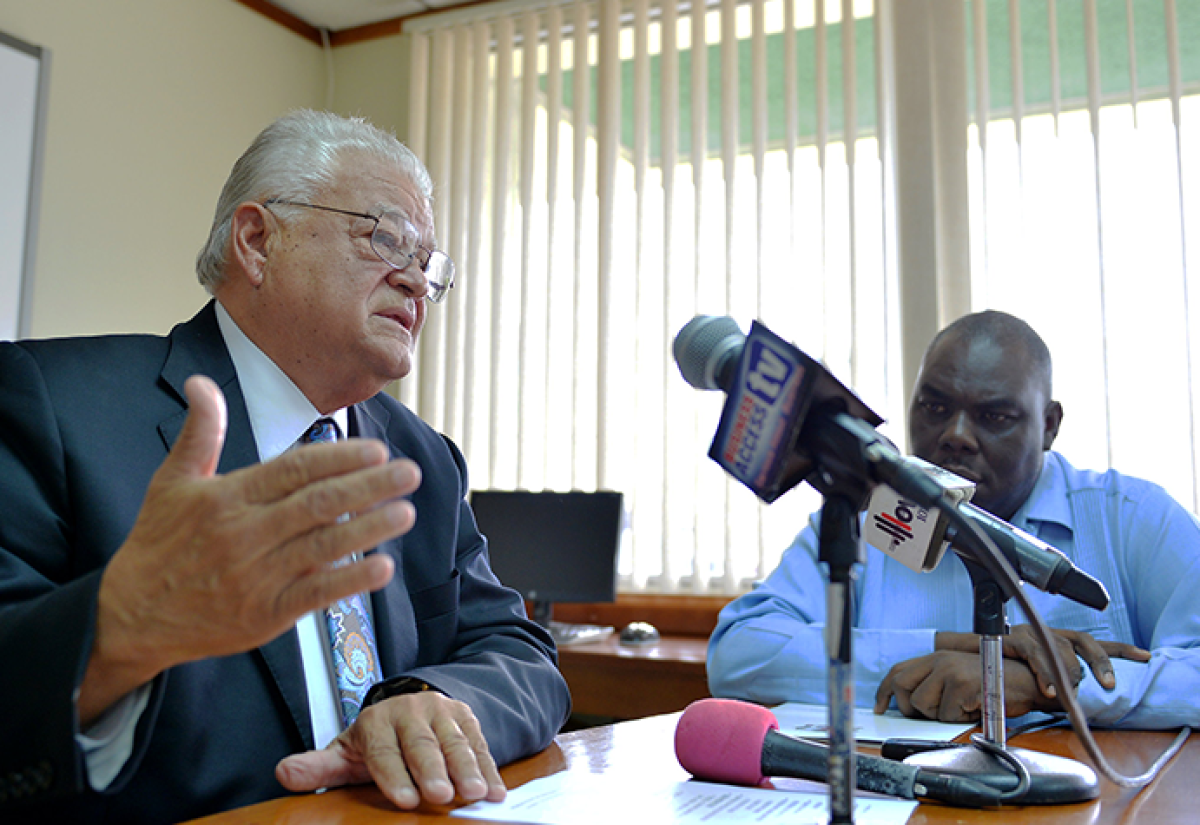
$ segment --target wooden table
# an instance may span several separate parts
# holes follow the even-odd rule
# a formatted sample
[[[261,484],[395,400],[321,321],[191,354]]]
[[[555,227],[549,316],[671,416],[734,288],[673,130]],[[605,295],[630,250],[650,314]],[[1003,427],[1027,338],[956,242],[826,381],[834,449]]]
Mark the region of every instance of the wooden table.
[[[665,636],[657,643],[638,646],[620,645],[616,633],[602,640],[559,648],[559,667],[571,691],[574,714],[621,720],[633,719],[684,710],[693,700],[709,697],[706,670],[707,638]]]
[[[909,825],[938,825],[984,823],[1013,825],[1127,825],[1132,822],[1171,825],[1200,822],[1200,802],[1195,798],[1200,777],[1200,735],[1194,735],[1153,784],[1139,792],[1123,790],[1101,778],[1101,798],[1080,804],[979,811],[928,804],[919,805],[909,820]],[[673,755],[673,734],[678,715],[672,714],[563,734],[545,751],[504,768],[501,773],[510,788],[561,771],[607,775],[619,786],[622,776],[655,777],[668,784],[687,777]],[[425,806],[416,812],[400,813],[372,786],[359,786],[320,794],[284,798],[194,821],[206,825],[348,825],[435,823],[465,825],[480,821],[448,817],[449,808]],[[1142,772],[1172,741],[1174,733],[1098,731],[1096,737],[1103,752],[1116,769],[1128,775]],[[1078,738],[1069,730],[1056,729],[1022,735],[1011,740],[1015,746],[1057,754],[1088,762]]]

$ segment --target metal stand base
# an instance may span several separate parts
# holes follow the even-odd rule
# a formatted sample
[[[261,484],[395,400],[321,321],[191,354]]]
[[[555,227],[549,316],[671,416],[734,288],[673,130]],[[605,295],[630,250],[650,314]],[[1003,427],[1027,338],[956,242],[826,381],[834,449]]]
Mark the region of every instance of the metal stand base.
[[[1024,765],[1030,776],[1030,787],[1022,797],[1011,800],[1013,805],[1067,804],[1095,799],[1100,793],[1098,777],[1088,766],[1071,759],[1019,748],[1006,748],[1007,753],[1015,757]],[[1018,776],[1004,760],[977,747],[969,745],[964,747],[938,750],[915,754],[903,759],[904,763],[970,777],[1003,792],[1014,790],[1018,785]]]

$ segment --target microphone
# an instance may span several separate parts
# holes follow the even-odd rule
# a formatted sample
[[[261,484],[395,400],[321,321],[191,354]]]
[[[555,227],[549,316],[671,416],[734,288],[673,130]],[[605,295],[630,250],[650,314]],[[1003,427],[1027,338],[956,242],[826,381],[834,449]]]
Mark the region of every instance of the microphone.
[[[678,332],[673,345],[674,357],[685,380],[699,390],[723,390],[728,396],[708,455],[768,504],[804,480],[826,495],[835,488],[861,502],[866,498],[866,471],[859,456],[864,438],[873,442],[883,440],[873,429],[883,421],[823,366],[756,321],[747,336],[730,317],[696,316]],[[862,430],[852,426],[855,420],[863,424]]]
[[[777,720],[768,708],[744,702],[722,699],[701,699],[690,704],[682,714],[675,731],[675,751],[680,765],[697,779],[722,783],[758,786],[766,784],[768,777],[786,777],[828,782],[828,747],[779,734]],[[909,799],[931,800],[961,807],[978,808],[1001,805],[1001,792],[963,776],[956,776],[864,754],[855,754],[855,782],[858,789]]]
[[[958,511],[975,526],[982,529],[1003,552],[1016,569],[1021,579],[1050,594],[1060,594],[1079,603],[1097,610],[1103,610],[1109,605],[1109,596],[1103,584],[1079,568],[1062,551],[970,503],[959,504]],[[952,547],[962,556],[974,560],[976,552],[982,552],[977,546],[979,542],[976,536],[966,537],[950,528],[947,532]]]
[[[1061,551],[967,501],[974,490],[973,484],[916,457],[904,457],[905,461],[925,469],[957,502],[957,511],[973,525],[984,531],[1002,551],[1021,579],[1052,595],[1060,595],[1097,610],[1105,610],[1110,600],[1103,584],[1079,568]],[[928,572],[936,567],[949,546],[967,561],[975,561],[983,550],[977,546],[978,538],[955,529],[941,510],[924,508],[900,495],[882,483],[874,489],[867,506],[863,537],[868,543],[917,572]]]
[[[920,459],[903,457],[873,429],[883,421],[822,365],[756,321],[745,336],[732,318],[699,315],[687,323],[676,336],[672,351],[684,379],[697,389],[726,391],[727,399],[708,455],[768,504],[804,480],[826,496],[836,489],[867,505],[866,539],[918,572],[934,569],[946,547],[942,535],[965,559],[976,559],[975,538],[949,528],[947,516],[935,507],[935,502],[958,501],[957,510],[991,537],[1024,580],[1052,594],[1060,594],[1095,609],[1105,609],[1109,598],[1102,584],[1079,569],[1059,550],[968,503],[970,483]],[[923,511],[928,518],[919,537],[910,517]],[[876,528],[891,533],[890,539],[875,532]]]

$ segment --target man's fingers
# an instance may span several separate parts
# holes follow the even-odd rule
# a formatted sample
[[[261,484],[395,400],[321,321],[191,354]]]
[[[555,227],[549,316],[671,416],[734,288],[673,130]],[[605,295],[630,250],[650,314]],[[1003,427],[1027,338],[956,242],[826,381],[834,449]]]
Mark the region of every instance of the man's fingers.
[[[939,702],[935,708],[931,708],[935,713],[929,717],[944,722],[961,723],[977,719],[980,711],[982,699],[980,690],[968,683],[958,682],[950,683],[942,682]]]
[[[278,546],[273,553],[277,558],[270,562],[298,575],[321,569],[352,554],[365,552],[386,541],[408,532],[416,521],[415,509],[410,502],[401,500],[389,502],[363,514],[329,524],[320,524]],[[297,519],[304,518],[298,514]]]
[[[395,563],[391,556],[381,553],[373,553],[350,564],[341,565],[323,570],[320,574],[299,579],[280,595],[278,608],[283,615],[302,614],[327,606],[333,602],[356,593],[374,592],[386,586],[391,580],[395,571]]]
[[[467,705],[433,691],[388,699],[364,710],[348,733],[348,740],[361,755],[375,781],[389,798],[402,808],[413,808],[421,798],[435,804],[448,804],[458,797],[468,802],[481,799],[502,800],[506,791],[477,720]]]
[[[465,705],[439,697],[435,701],[444,706],[443,711],[434,713],[427,728],[406,730],[401,733],[401,743],[406,764],[423,797],[437,803],[446,804],[453,800],[456,794],[466,801],[475,801],[490,796],[497,784],[502,785],[477,722]],[[481,753],[492,770],[487,778],[480,757]]]
[[[1139,662],[1148,662],[1152,657],[1151,652],[1132,644],[1098,640],[1098,642],[1107,653],[1110,658],[1119,658]]]
[[[470,708],[435,691],[392,698],[364,709],[352,727],[340,735],[326,750],[295,755],[282,760],[276,767],[276,776],[288,790],[305,791],[351,783],[374,781],[389,800],[405,811],[415,808],[424,800],[432,804],[447,805],[457,796],[466,801],[485,799],[501,802],[507,792],[478,723]]]
[[[402,810],[410,810],[419,805],[423,794],[418,788],[403,754],[398,732],[386,718],[382,724],[372,724],[373,710],[366,709],[350,732],[354,737],[355,746],[363,753],[363,765],[369,776],[389,799]],[[450,800],[454,796],[451,788],[450,795]]]
[[[1017,625],[1004,640],[1004,656],[1024,662],[1034,675],[1039,692],[1044,696],[1053,699],[1058,698],[1059,690],[1050,655],[1033,632],[1031,625]],[[1066,689],[1072,689],[1079,683],[1083,672],[1075,655],[1083,639],[1092,639],[1087,633],[1052,628],[1051,635],[1070,681]]]
[[[292,494],[283,502],[281,517],[302,519],[306,517],[314,523],[330,523],[349,513],[363,513],[383,502],[398,499],[415,491],[420,486],[421,476],[418,466],[412,460],[403,459],[343,476],[317,481]]]
[[[276,779],[287,789],[294,792],[310,792],[322,788],[364,783],[370,780],[370,776],[362,762],[348,760],[335,744],[329,748],[292,755],[280,761],[275,768]]]
[[[311,444],[287,451],[268,462],[244,469],[237,474],[247,501],[253,504],[268,504],[285,499],[297,491],[306,490],[325,480],[333,480],[370,467],[378,467],[388,462],[388,450],[383,443],[375,440],[354,438],[334,443]]]
[[[1054,675],[1049,657],[1041,646],[1034,646],[1027,655],[1019,657],[1009,657],[1025,662],[1033,673],[1039,690],[1046,697],[1053,698],[1057,696],[1056,680]],[[1070,652],[1069,645],[1064,652],[1062,644],[1058,652],[1063,655]],[[1070,666],[1067,659],[1063,659],[1069,673]]]
[[[245,534],[260,546],[271,549],[278,570],[299,575],[321,568],[350,554],[364,552],[410,530],[415,523],[417,513],[411,502],[401,498],[415,490],[421,479],[416,464],[408,460],[397,460],[386,465],[354,473],[350,476],[319,481],[273,505],[263,508],[255,521],[245,526]]]
[[[909,703],[914,714],[921,717],[931,719],[937,719],[942,701],[944,686],[941,681],[930,678],[924,678],[914,689],[909,696]]]
[[[882,713],[887,709],[890,699],[894,698],[901,713],[906,716],[922,715],[919,710],[914,708],[912,697],[913,692],[928,676],[931,656],[924,656],[898,663],[888,672],[877,691],[876,704],[876,713]]]
[[[894,669],[887,673],[877,689],[874,710],[874,714],[882,714],[887,711],[894,693],[892,686],[892,682]]]
[[[1115,677],[1112,664],[1107,649],[1089,634],[1082,633],[1075,639],[1074,650],[1085,661],[1099,683],[1106,689],[1110,689],[1115,686]]]
[[[483,796],[482,779],[464,763],[464,750],[469,751],[465,738],[455,721],[435,715],[427,729],[417,731],[407,730],[403,733],[401,742],[405,761],[414,780],[420,788],[422,797],[439,804],[447,804],[454,799],[456,785],[453,780],[455,772],[468,783],[461,789],[464,798],[473,801]],[[452,759],[457,770],[450,770]]]
[[[225,400],[221,391],[211,379],[201,375],[195,375],[188,378],[183,387],[188,399],[189,409],[183,428],[161,470],[164,474],[188,477],[208,477],[215,473],[224,442],[227,426],[227,412]]]
[[[446,769],[455,788],[466,801],[475,801],[487,797],[493,785],[499,782],[499,776],[478,726],[473,716],[460,719],[445,717],[435,719],[434,729],[442,746]],[[486,765],[493,767],[494,777],[485,777]]]

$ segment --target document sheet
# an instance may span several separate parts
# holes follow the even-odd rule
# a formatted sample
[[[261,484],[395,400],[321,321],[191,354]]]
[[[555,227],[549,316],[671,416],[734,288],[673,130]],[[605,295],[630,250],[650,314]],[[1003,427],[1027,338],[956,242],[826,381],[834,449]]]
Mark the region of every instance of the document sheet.
[[[956,724],[906,718],[893,708],[882,715],[876,715],[871,708],[855,707],[854,712],[854,735],[857,742],[880,743],[888,739],[898,738],[937,741],[949,741],[966,732],[976,728],[974,724]],[[781,732],[791,736],[812,739],[828,739],[828,712],[826,706],[795,703],[786,703],[772,708]]]
[[[828,790],[821,784],[781,780],[779,789],[752,788],[695,781],[660,782],[628,776],[612,777],[596,774],[580,776],[564,772],[532,781],[511,791],[503,803],[480,802],[452,811],[451,816],[536,825],[610,825],[615,822],[685,825],[736,825],[743,823],[785,823],[789,825],[828,825]],[[918,803],[863,794],[855,798],[855,825],[898,825],[907,821]],[[799,784],[806,790],[791,790]]]

